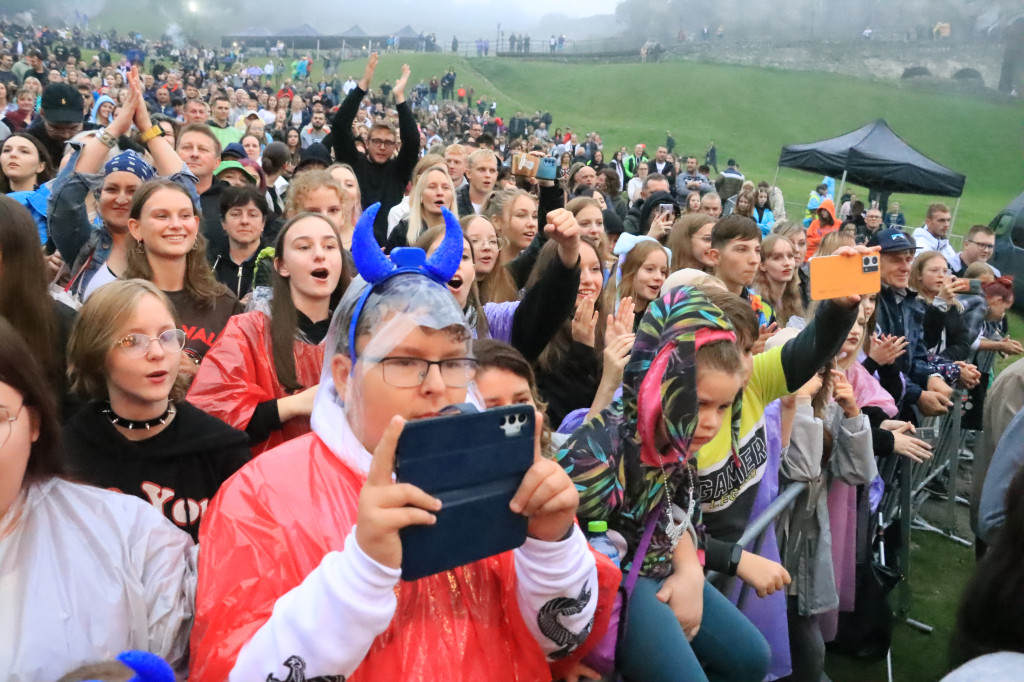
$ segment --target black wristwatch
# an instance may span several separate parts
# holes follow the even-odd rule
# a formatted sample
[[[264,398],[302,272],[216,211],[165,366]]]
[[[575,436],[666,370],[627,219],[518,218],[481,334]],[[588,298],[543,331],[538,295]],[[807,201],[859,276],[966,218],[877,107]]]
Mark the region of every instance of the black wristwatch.
[[[726,573],[730,576],[735,576],[743,553],[743,547],[736,543],[732,548],[728,567]]]

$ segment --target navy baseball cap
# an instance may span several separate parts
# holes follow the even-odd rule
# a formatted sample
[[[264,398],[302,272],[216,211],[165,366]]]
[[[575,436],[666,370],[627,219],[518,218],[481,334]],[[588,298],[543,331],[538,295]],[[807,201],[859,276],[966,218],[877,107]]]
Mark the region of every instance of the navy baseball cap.
[[[915,250],[916,246],[912,238],[899,229],[889,228],[888,229],[880,230],[871,235],[866,246],[880,246],[881,253],[887,253],[911,250]]]

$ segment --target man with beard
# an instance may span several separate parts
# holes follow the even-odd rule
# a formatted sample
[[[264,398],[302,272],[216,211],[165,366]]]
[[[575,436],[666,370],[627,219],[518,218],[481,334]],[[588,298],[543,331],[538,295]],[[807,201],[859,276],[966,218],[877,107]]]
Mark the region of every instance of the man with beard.
[[[55,164],[59,164],[63,156],[64,147],[66,142],[83,130],[84,115],[83,110],[84,105],[82,96],[75,87],[62,83],[55,83],[47,86],[43,92],[39,114],[26,131],[38,140],[48,151]],[[90,129],[96,126],[90,125]]]
[[[311,144],[318,143],[322,143],[325,137],[330,133],[330,129],[326,124],[326,117],[322,111],[313,113],[310,125],[302,129],[300,136],[301,148],[306,150]]]

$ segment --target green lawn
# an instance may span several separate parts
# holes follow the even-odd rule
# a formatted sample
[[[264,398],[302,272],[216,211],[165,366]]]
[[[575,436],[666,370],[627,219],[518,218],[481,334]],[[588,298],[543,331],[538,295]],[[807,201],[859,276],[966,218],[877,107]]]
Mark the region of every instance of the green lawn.
[[[508,117],[516,111],[551,110],[556,128],[571,125],[577,132],[600,131],[607,151],[644,142],[650,147],[663,143],[666,130],[673,131],[679,153],[703,153],[712,138],[717,143],[721,167],[729,156],[737,158],[748,178],[772,180],[781,146],[843,134],[875,118],[885,118],[892,128],[924,154],[968,176],[957,220],[958,233],[978,222],[986,222],[1021,190],[1020,123],[1024,110],[1020,104],[1000,104],[965,96],[902,88],[897,85],[832,75],[681,62],[571,65],[491,59],[464,59],[441,55],[382,55],[378,74],[394,78],[404,60],[413,68],[413,81],[441,73],[449,64],[457,67],[459,82],[497,100],[500,114]],[[784,169],[778,179],[789,203],[803,205],[818,178],[806,173]],[[909,224],[922,224],[924,209],[934,197],[898,196]],[[338,71],[360,73],[361,62]]]
[[[499,114],[507,118],[519,110],[530,113],[539,109],[552,112],[555,127],[572,126],[577,132],[600,131],[607,152],[642,141],[652,148],[664,142],[666,130],[671,130],[677,142],[677,153],[695,153],[701,158],[711,139],[716,140],[721,168],[728,157],[736,157],[748,178],[772,181],[781,146],[833,137],[881,117],[921,153],[968,176],[954,231],[962,234],[971,224],[989,222],[993,215],[1021,191],[1024,163],[1020,150],[1020,123],[1024,114],[1024,105],[1002,103],[831,74],[786,71],[689,62],[589,64],[462,58],[449,55],[405,53],[381,56],[375,83],[396,78],[404,61],[412,66],[412,83],[442,75],[450,65],[458,71],[458,84],[473,88],[476,96],[497,100]],[[818,176],[786,169],[779,174],[778,183],[786,196],[790,217],[800,217],[810,191],[819,182]],[[925,206],[938,198],[897,194],[910,226],[922,224]],[[362,59],[338,65],[339,78],[362,75]],[[314,61],[313,80],[321,78],[323,61]],[[255,56],[251,61],[261,66],[266,60]]]

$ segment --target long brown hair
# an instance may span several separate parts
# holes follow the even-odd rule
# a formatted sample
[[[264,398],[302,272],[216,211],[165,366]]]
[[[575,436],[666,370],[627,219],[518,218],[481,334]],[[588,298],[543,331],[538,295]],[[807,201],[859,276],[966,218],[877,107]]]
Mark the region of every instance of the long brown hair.
[[[481,303],[493,302],[497,303],[514,301],[518,300],[518,292],[514,279],[506,266],[500,263],[500,249],[492,269],[489,273],[476,277],[476,284],[478,285]],[[473,215],[460,218],[460,225],[465,233],[471,223],[476,220],[484,220],[493,228],[501,248],[505,248],[507,241],[499,234],[497,229],[487,217],[480,215]]]
[[[783,243],[790,246],[794,254],[794,270],[791,280],[784,286],[780,300],[773,299],[771,293],[771,284],[765,270],[758,266],[753,283],[754,289],[771,304],[774,309],[780,327],[785,327],[790,317],[805,315],[799,285],[799,277],[796,269],[801,265],[796,262],[796,251],[791,242],[785,237],[773,233],[763,238],[761,250],[762,262],[771,258],[776,244]]]
[[[568,316],[552,339],[537,358],[536,365],[539,370],[550,373],[557,372],[562,366],[572,347],[572,316]],[[609,288],[606,283],[598,294],[594,303],[598,321],[595,331],[595,344],[593,349],[599,363],[602,357],[607,314],[613,307]],[[527,284],[527,288],[536,286],[553,261],[558,257],[558,244],[550,240],[540,251],[537,260]],[[600,245],[590,237],[582,236],[580,244],[595,250],[599,264],[601,261]]]
[[[56,323],[53,310],[53,303],[48,294],[48,280],[36,224],[28,210],[10,198],[0,195],[0,313],[23,337],[30,345],[48,375],[56,378],[58,371],[56,352]]]
[[[690,268],[708,272],[710,268],[694,259],[692,251],[692,237],[706,225],[715,223],[715,219],[705,213],[689,213],[681,216],[675,221],[669,235],[667,245],[672,253],[670,268],[671,273],[686,268]]]
[[[36,186],[41,185],[54,177],[52,158],[48,151],[36,137],[25,132],[16,132],[9,135],[0,145],[0,149],[9,140],[16,138],[24,139],[34,146],[39,157],[40,162],[44,164],[43,170],[36,174]],[[9,180],[0,169],[0,194],[10,193],[12,191]]]
[[[201,307],[208,309],[214,308],[218,297],[226,294],[230,295],[230,291],[216,279],[206,257],[207,241],[201,232],[197,232],[194,246],[186,255],[184,284],[187,295]],[[127,238],[127,267],[121,277],[125,279],[137,278],[152,281],[153,272],[143,245],[129,234]],[[145,205],[155,192],[162,189],[178,191],[191,200],[189,194],[181,185],[166,179],[155,179],[147,182],[140,186],[133,196],[130,212],[130,219],[139,220]]]
[[[279,231],[275,244],[274,270],[272,274],[272,284],[273,296],[271,302],[271,346],[275,370],[279,384],[289,393],[308,388],[299,384],[296,375],[294,353],[294,346],[298,322],[298,313],[292,298],[289,278],[280,275],[277,266],[283,258],[286,235],[292,226],[305,218],[314,217],[325,221],[338,239],[340,249],[342,246],[339,228],[328,218],[318,213],[303,212],[288,220]],[[342,257],[342,269],[338,283],[330,299],[329,310],[334,310],[351,280],[351,275],[345,267],[345,259]]]
[[[648,302],[641,301],[636,295],[635,280],[637,274],[650,254],[660,249],[665,254],[665,248],[658,242],[650,240],[643,240],[635,245],[628,253],[621,267],[622,278],[618,285],[618,298],[633,297],[637,312],[638,319],[646,309]]]
[[[0,380],[22,395],[23,405],[33,410],[38,423],[39,438],[32,444],[22,486],[24,490],[30,483],[41,482],[64,473],[59,444],[60,428],[57,416],[57,409],[54,391],[47,380],[44,369],[37,360],[36,343],[27,341],[18,330],[0,315]]]
[[[480,294],[478,283],[474,278],[467,301],[467,308],[473,309],[476,319],[475,327],[478,339],[489,338],[489,328]],[[446,230],[446,225],[438,225],[423,232],[413,246],[421,249],[425,252],[429,252],[434,243],[443,238]],[[472,245],[463,233],[464,244],[468,244],[472,255]],[[503,267],[500,263],[496,263],[494,268]]]

